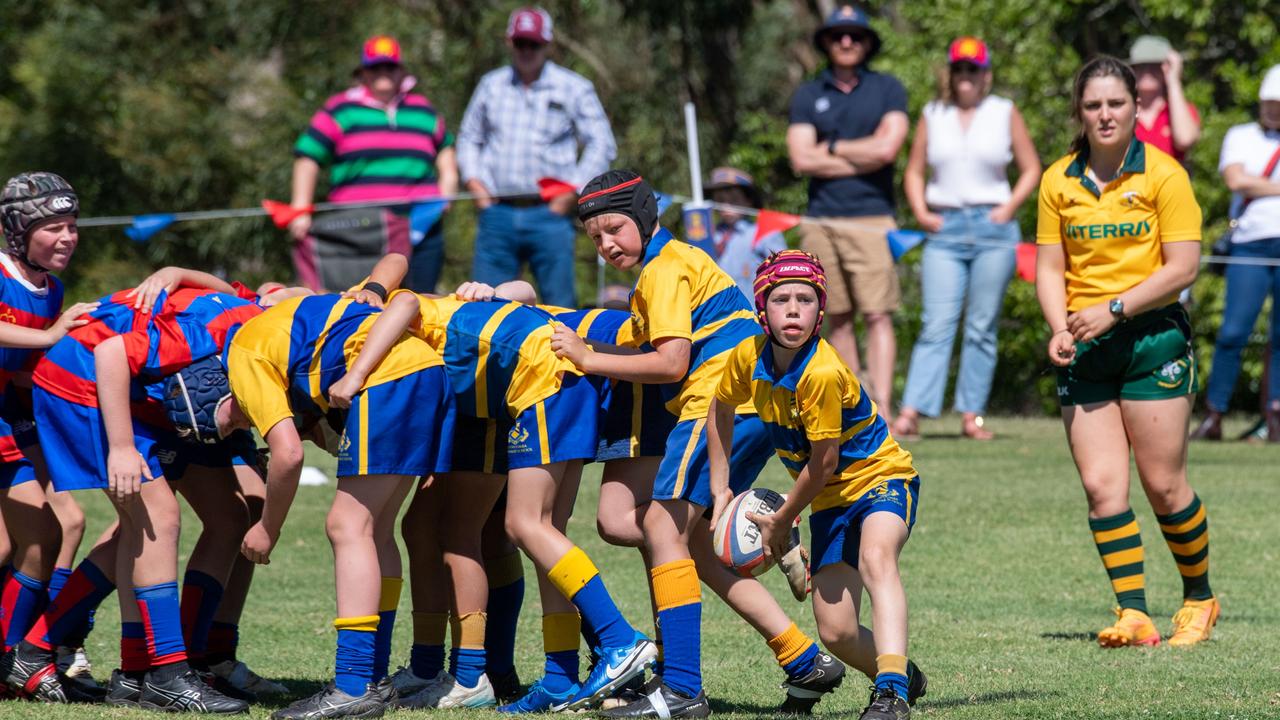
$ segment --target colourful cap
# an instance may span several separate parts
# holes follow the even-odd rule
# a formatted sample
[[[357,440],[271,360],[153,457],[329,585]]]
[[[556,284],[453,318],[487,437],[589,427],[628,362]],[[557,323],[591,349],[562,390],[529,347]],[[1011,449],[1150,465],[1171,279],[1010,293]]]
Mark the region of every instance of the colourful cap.
[[[755,207],[759,207],[761,202],[759,191],[751,175],[737,168],[727,166],[714,168],[705,187],[708,192],[718,190],[732,188],[740,188]]]
[[[815,32],[813,39],[815,45],[821,52],[825,53],[826,49],[823,44],[823,37],[827,32],[842,30],[861,30],[867,33],[871,40],[871,47],[867,54],[868,60],[878,52],[881,46],[881,41],[880,37],[871,26],[867,14],[861,9],[852,5],[845,4],[835,9]]]
[[[987,45],[976,37],[966,36],[958,38],[951,43],[948,55],[948,62],[952,64],[963,62],[971,63],[980,68],[985,69],[990,67],[990,58]]]
[[[533,6],[516,9],[510,16],[506,34],[508,40],[525,39],[545,44],[551,42],[553,38],[553,25],[551,17],[545,9]]]
[[[1134,42],[1130,51],[1129,64],[1134,65],[1160,64],[1166,61],[1169,54],[1172,50],[1172,46],[1168,40],[1162,37],[1153,35],[1144,35],[1138,37]]]
[[[361,66],[366,68],[381,64],[387,64],[402,65],[400,44],[392,36],[379,35],[370,38],[364,43],[361,55]]]
[[[825,272],[821,262],[815,255],[799,250],[788,249],[773,253],[758,266],[753,286],[755,304],[758,320],[768,336],[773,340],[773,335],[767,321],[766,304],[769,293],[779,285],[789,282],[802,282],[814,287],[818,300],[819,312],[813,331],[813,336],[818,336],[823,320],[827,296]]]

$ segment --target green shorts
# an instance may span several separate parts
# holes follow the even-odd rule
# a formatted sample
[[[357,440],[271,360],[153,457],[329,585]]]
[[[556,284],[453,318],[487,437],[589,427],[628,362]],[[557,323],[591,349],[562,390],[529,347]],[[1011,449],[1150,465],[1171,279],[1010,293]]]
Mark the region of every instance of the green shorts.
[[[1185,309],[1176,303],[1137,316],[1120,324],[1098,339],[1076,344],[1076,357],[1070,366],[1058,369],[1057,393],[1062,407],[1118,400],[1159,400],[1185,396],[1198,390],[1198,370],[1192,345],[1190,321]]]

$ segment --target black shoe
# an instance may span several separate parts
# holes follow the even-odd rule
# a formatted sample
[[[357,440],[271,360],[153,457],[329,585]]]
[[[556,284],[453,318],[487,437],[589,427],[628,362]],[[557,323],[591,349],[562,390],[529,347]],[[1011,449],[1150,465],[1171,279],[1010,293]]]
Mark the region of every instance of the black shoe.
[[[600,702],[600,709],[605,710],[625,706],[640,700],[661,685],[661,677],[654,675],[647,682],[642,674],[634,677]]]
[[[927,693],[928,680],[926,676],[913,661],[908,660],[907,669],[907,701],[910,706],[914,706],[919,698],[924,697]]]
[[[164,666],[146,673],[140,687],[139,706],[143,708],[177,712],[193,712],[223,714],[247,713],[249,706],[245,701],[228,697],[207,685],[196,672],[187,667],[180,668]]]
[[[783,685],[787,692],[787,696],[778,711],[789,714],[809,714],[822,696],[835,690],[841,685],[845,672],[845,665],[829,654],[819,652],[815,658],[813,668],[803,676],[795,678],[788,678]]]
[[[612,718],[707,718],[711,712],[705,692],[700,692],[694,697],[687,697],[663,683],[646,696],[629,704],[600,712],[601,717]]]
[[[61,704],[76,703],[95,703],[102,699],[101,694],[91,694],[57,670],[52,652],[42,650],[24,641],[0,658],[0,680],[17,696],[30,698],[41,702]]]
[[[117,669],[112,672],[107,688],[107,694],[105,700],[108,704],[116,706],[137,706],[139,702],[141,693],[141,683],[142,673],[126,673],[121,670]]]
[[[906,720],[910,717],[911,711],[908,702],[889,689],[882,689],[872,688],[870,701],[867,707],[860,716],[860,720]]]
[[[521,686],[519,676],[514,666],[509,672],[502,674],[490,674],[490,680],[498,705],[504,705],[514,702],[523,696],[524,692]]]
[[[215,673],[207,667],[193,667],[193,669],[206,685],[221,694],[233,699],[252,704],[257,702],[258,698],[255,693],[239,688]]]
[[[382,716],[387,708],[387,693],[380,685],[371,683],[367,686],[364,695],[354,697],[340,690],[331,682],[315,695],[296,702],[272,714],[272,720],[316,720],[341,717],[372,718]],[[390,683],[386,683],[386,688],[391,688]]]

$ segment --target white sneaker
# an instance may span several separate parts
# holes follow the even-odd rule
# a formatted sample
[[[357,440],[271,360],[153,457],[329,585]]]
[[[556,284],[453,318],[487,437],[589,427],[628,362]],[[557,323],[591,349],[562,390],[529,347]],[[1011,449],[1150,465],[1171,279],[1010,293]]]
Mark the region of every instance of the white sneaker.
[[[56,650],[56,665],[60,671],[68,677],[92,679],[91,674],[92,667],[83,647],[76,648],[60,646]]]
[[[430,678],[423,678],[416,675],[410,667],[403,666],[390,676],[390,681],[399,698],[407,698],[420,692],[424,689],[442,681],[443,676],[447,676],[446,672],[442,670]]]
[[[226,660],[209,667],[210,671],[233,687],[260,697],[287,695],[291,692],[288,688],[279,683],[262,677],[250,669],[244,662],[236,660]]]
[[[492,707],[496,705],[496,698],[491,685],[486,675],[482,674],[475,687],[468,688],[459,684],[453,676],[446,672],[441,672],[440,681],[412,696],[402,699],[399,703],[401,707],[426,709],[473,708]]]

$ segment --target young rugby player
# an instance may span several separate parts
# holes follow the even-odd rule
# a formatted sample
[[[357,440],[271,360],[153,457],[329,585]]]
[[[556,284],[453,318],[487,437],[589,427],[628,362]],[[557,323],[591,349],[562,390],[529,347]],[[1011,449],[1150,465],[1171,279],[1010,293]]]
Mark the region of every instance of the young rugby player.
[[[548,344],[554,321],[545,311],[499,298],[474,303],[458,297],[431,298],[400,291],[392,300],[366,343],[357,366],[353,366],[351,383],[377,364],[389,337],[414,327],[445,356],[462,413],[476,419],[500,421],[495,429],[505,434],[508,474],[505,529],[546,578],[543,595],[545,642],[562,649],[548,651],[545,677],[533,690],[547,706],[575,709],[594,704],[644,670],[657,654],[651,641],[635,631],[618,610],[588,556],[565,537],[563,529],[576,496],[582,461],[595,456],[598,390],[569,363],[554,357]],[[583,683],[577,684],[578,614],[600,641],[600,658]],[[456,704],[448,698],[468,692],[428,688],[403,702],[412,706]],[[481,676],[472,690],[492,699],[488,681]],[[485,582],[481,572],[474,582]]]
[[[861,716],[863,720],[900,720],[910,715],[909,704],[925,692],[925,677],[907,661],[907,605],[896,562],[917,512],[919,480],[909,453],[897,445],[875,406],[833,348],[818,336],[826,297],[824,272],[817,258],[799,250],[777,252],[759,266],[755,283],[755,304],[765,335],[745,339],[730,352],[707,417],[712,485],[715,503],[713,523],[732,499],[730,453],[734,448],[734,411],[742,402],[752,402],[768,429],[778,456],[796,481],[795,487],[775,515],[748,515],[760,528],[766,556],[777,559],[787,552],[792,525],[805,506],[813,506],[810,522],[814,614],[823,643],[841,659],[867,673],[875,666],[872,700]],[[875,636],[857,624],[863,586],[871,596]]]
[[[834,689],[842,679],[843,667],[796,627],[757,580],[734,576],[715,559],[705,514],[711,503],[704,428],[708,404],[729,348],[760,332],[749,307],[732,279],[705,254],[680,241],[659,226],[653,189],[633,172],[609,171],[588,183],[579,202],[579,215],[603,259],[620,270],[642,267],[631,301],[633,341],[654,350],[620,349],[593,342],[591,349],[569,326],[557,326],[551,346],[585,373],[642,384],[678,384],[666,406],[679,420],[667,440],[647,508],[639,513],[663,653],[661,686],[631,704],[605,711],[609,717],[703,717],[711,711],[702,687],[700,656],[701,578],[764,636],[787,676],[788,690],[822,693]],[[740,453],[733,477],[743,490],[753,481],[765,462],[758,453]],[[743,442],[763,436],[763,427],[753,413],[737,416],[735,431]]]

